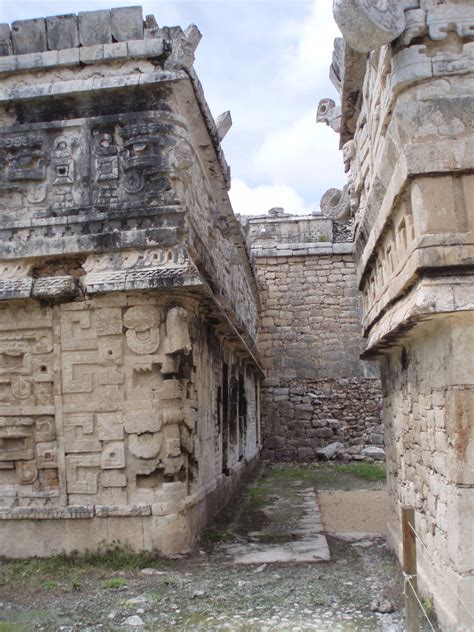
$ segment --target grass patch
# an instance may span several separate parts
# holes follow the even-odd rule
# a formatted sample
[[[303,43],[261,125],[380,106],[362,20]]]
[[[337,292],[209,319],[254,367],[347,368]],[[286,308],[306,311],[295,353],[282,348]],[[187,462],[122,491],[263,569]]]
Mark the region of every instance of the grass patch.
[[[372,481],[381,481],[386,479],[386,469],[385,464],[379,463],[352,463],[348,464],[342,465],[336,467],[337,472],[350,474],[362,479]]]
[[[41,587],[46,590],[53,590],[58,587],[59,583],[53,580],[46,579],[41,583]]]
[[[108,590],[116,590],[122,588],[126,586],[127,582],[124,578],[120,577],[112,577],[114,578],[109,578],[103,581],[102,584],[102,588]]]
[[[286,480],[291,481],[302,480],[306,480],[312,477],[315,473],[314,469],[310,468],[294,467],[272,467],[266,472],[266,476],[271,479]]]
[[[232,532],[225,530],[217,530],[210,528],[206,531],[207,538],[209,542],[217,543],[222,542],[228,542],[232,540],[234,536],[233,536]]]
[[[24,624],[16,623],[4,622],[0,622],[0,632],[26,632],[27,628]]]
[[[249,488],[248,492],[250,500],[250,511],[257,511],[263,508],[267,503],[266,495],[266,491],[263,486],[258,484],[254,484]]]
[[[163,594],[157,591],[152,591],[145,593],[146,597],[156,604],[160,603],[164,596]]]
[[[82,583],[79,579],[75,578],[73,578],[71,582],[71,589],[73,592],[82,590]]]
[[[126,546],[117,543],[112,547],[102,547],[97,552],[88,551],[84,553],[73,552],[69,555],[59,555],[49,558],[34,558],[22,560],[0,560],[0,585],[24,584],[28,586],[32,583],[49,581],[51,577],[59,578],[68,578],[71,574],[76,576],[82,573],[89,573],[94,570],[103,571],[137,571],[143,568],[161,566],[163,562],[156,553],[144,551],[136,553]],[[74,590],[80,589],[80,582],[75,576],[72,581]]]

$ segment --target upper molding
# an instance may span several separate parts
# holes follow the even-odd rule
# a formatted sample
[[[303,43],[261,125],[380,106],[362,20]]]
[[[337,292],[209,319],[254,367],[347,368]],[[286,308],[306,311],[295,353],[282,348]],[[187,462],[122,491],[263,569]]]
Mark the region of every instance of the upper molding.
[[[406,25],[404,11],[400,3],[395,0],[334,0],[333,9],[335,20],[350,47],[361,53],[367,53],[389,43],[403,33]]]
[[[436,0],[334,0],[333,8],[334,16],[347,44],[354,50],[364,54],[373,51],[401,37],[400,43],[408,46],[413,39],[426,36],[435,41],[445,39],[449,32],[454,32],[461,38],[474,37],[474,3],[470,0],[446,0],[441,4]]]

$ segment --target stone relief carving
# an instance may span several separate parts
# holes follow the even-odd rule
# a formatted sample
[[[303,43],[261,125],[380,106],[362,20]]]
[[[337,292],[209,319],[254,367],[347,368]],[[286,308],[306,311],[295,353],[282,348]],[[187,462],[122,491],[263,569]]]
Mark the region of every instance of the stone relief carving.
[[[333,99],[325,98],[319,101],[316,118],[316,123],[323,122],[337,133],[340,133],[341,117],[341,107],[336,105]]]
[[[191,350],[191,341],[188,326],[188,316],[186,310],[180,306],[171,308],[167,313],[166,318],[166,330],[167,334],[166,343],[166,354],[172,354],[181,353],[188,354]]]
[[[404,32],[406,24],[405,17],[402,5],[398,1],[388,0],[334,0],[333,9],[335,20],[349,45],[355,50],[362,53],[369,52],[391,42]]]
[[[355,156],[354,147],[355,149],[354,140],[346,142],[343,148],[343,159],[345,172],[348,174],[348,181],[342,190],[334,188],[330,189],[324,193],[320,201],[321,212],[326,216],[339,221],[346,221],[355,215],[359,204],[359,197],[355,191],[354,182],[354,178],[352,172],[352,163]],[[323,121],[326,114],[326,110],[318,118],[318,122]],[[335,105],[334,102],[328,99],[324,99],[319,103],[326,102],[322,105],[326,106],[328,101]]]
[[[126,220],[119,223],[122,232],[131,230],[137,236],[137,229],[158,226],[160,222],[152,223],[148,216],[156,214],[151,209],[176,203],[176,193],[169,184],[170,175],[189,167],[194,158],[184,142],[182,128],[173,124],[169,112],[165,113],[166,121],[161,120],[161,110],[155,110],[137,119],[137,114],[127,114],[103,121],[101,117],[93,117],[86,123],[81,120],[50,124],[31,133],[27,125],[18,125],[11,131],[6,127],[0,129],[0,213],[5,222],[2,230],[13,230],[27,252],[30,243],[39,240],[46,243],[51,239],[87,235],[105,231],[109,233],[110,225],[104,218],[97,223],[95,214],[90,213],[90,205],[96,205],[104,213],[127,210]],[[32,219],[42,219],[49,210],[54,212],[55,222],[30,223]],[[147,217],[130,209],[140,209],[147,198],[152,202]],[[67,223],[56,220],[66,215],[68,219]],[[90,186],[84,186],[84,177],[89,178]],[[9,220],[19,223],[8,227]],[[0,241],[4,238],[0,231]]]
[[[192,352],[188,310],[180,305],[162,306],[146,304],[117,307],[82,304],[62,305],[56,328],[60,345],[53,346],[51,331],[44,329],[44,315],[38,320],[41,312],[25,313],[30,325],[41,324],[43,328],[6,331],[0,335],[0,388],[2,411],[8,403],[12,413],[8,416],[0,416],[0,499],[5,485],[19,485],[23,490],[22,495],[9,496],[9,504],[44,506],[59,502],[60,491],[55,417],[44,413],[43,403],[37,396],[36,386],[53,387],[52,361],[61,364],[63,409],[62,424],[63,442],[61,448],[65,465],[63,489],[69,504],[114,503],[125,504],[141,499],[151,501],[163,482],[186,472],[187,456],[194,450],[195,404],[191,364],[181,364]],[[25,402],[43,407],[27,416],[20,414]],[[8,320],[10,311],[0,309],[0,325]],[[55,496],[43,497],[53,491]]]
[[[145,181],[148,185],[148,189],[153,189],[157,174],[167,172],[167,162],[163,157],[163,147],[167,143],[158,123],[142,121],[119,128],[118,132],[123,142],[123,150],[121,154],[121,161],[124,173],[123,180],[123,187],[128,194],[135,194],[141,192],[145,187]]]
[[[160,341],[159,325],[160,321],[159,314],[155,308],[144,306],[132,307],[127,310],[124,315],[124,325],[127,329],[126,336],[127,343],[130,349],[135,353],[140,355],[147,354],[152,354],[158,349]]]
[[[418,0],[402,0],[398,2],[387,0],[334,0],[334,16],[349,46],[355,50],[363,53],[375,50],[401,36],[402,43],[407,46],[415,38],[427,35],[433,40],[444,40],[450,32],[454,32],[461,38],[471,38],[474,33],[474,8],[471,2],[465,1],[440,3],[429,0],[422,2]]]
[[[321,212],[327,217],[340,221],[347,221],[351,216],[349,186],[345,185],[342,191],[339,189],[334,188],[330,189],[324,193],[320,201]]]
[[[17,414],[18,409],[13,409],[11,415],[0,416],[0,504],[2,504],[4,492],[10,490],[9,504],[14,505],[20,502],[30,505],[42,505],[46,502],[57,502],[58,490],[58,465],[55,422],[54,416]]]

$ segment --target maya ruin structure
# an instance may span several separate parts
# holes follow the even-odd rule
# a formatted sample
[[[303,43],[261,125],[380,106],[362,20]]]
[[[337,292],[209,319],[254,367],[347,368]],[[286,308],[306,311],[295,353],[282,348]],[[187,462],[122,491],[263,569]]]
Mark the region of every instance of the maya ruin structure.
[[[443,631],[474,631],[470,613],[474,592],[474,122],[474,4],[467,0],[334,0],[334,15],[344,37],[336,40],[330,74],[340,96],[340,105],[325,97],[318,106],[317,120],[338,132],[348,181],[343,190],[330,189],[321,200],[321,213],[299,217],[274,208],[267,215],[236,218],[229,201],[230,175],[220,144],[232,123],[228,112],[213,120],[192,63],[201,36],[197,28],[164,27],[135,7],[26,20],[0,26],[0,555],[23,557],[89,549],[115,542],[168,554],[186,550],[259,458],[290,461],[339,458],[360,460],[386,458],[390,501],[389,540],[402,560],[401,508],[414,508],[420,590],[432,599]]]
[[[201,527],[229,496],[243,471],[258,456],[260,368],[256,349],[258,294],[241,233],[228,200],[229,170],[220,149],[220,138],[229,126],[228,114],[213,122],[191,63],[201,35],[196,27],[160,29],[152,16],[143,21],[141,7],[24,21],[1,27],[0,88],[0,247],[1,251],[0,314],[0,553],[12,556],[45,555],[117,542],[170,554],[187,548]]]
[[[383,2],[364,0],[334,0],[334,16],[345,38],[336,42],[330,74],[341,95],[341,108],[323,102],[327,119],[339,133],[349,176],[348,185],[332,203],[335,215],[354,215],[354,252],[363,305],[362,325],[367,344],[364,358],[379,358],[382,372],[383,403],[390,503],[389,530],[393,548],[402,558],[401,507],[415,508],[419,586],[432,597],[443,631],[473,630],[474,574],[474,294],[474,3],[461,0],[406,0]]]

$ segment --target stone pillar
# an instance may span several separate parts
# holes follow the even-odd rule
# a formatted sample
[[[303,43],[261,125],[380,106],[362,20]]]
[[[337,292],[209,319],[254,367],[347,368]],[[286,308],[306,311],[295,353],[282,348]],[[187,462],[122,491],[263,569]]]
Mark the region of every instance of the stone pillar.
[[[384,396],[384,415],[391,505],[389,520],[391,544],[401,554],[400,510],[402,505],[415,506],[420,590],[432,596],[443,631],[473,630],[474,564],[474,290],[474,131],[472,116],[474,105],[474,60],[471,40],[474,27],[474,7],[471,2],[422,0],[382,3],[359,0],[335,0],[335,17],[345,37],[341,87],[341,142],[350,158],[350,192],[355,225],[354,247],[363,307],[363,330],[368,342],[364,357],[381,359]]]

